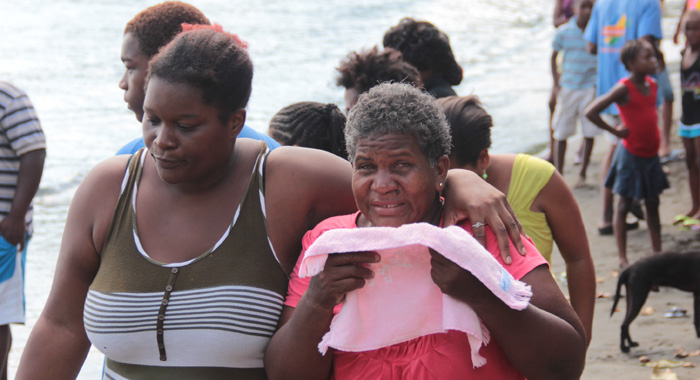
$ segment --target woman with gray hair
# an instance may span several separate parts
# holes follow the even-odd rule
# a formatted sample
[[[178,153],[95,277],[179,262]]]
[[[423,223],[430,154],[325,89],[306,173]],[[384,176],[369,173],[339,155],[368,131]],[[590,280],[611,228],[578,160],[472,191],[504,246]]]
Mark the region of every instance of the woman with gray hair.
[[[265,356],[266,371],[270,379],[450,379],[454,378],[531,379],[578,378],[583,369],[586,346],[585,334],[578,318],[559,290],[550,273],[546,262],[530,243],[526,241],[527,256],[514,255],[509,266],[502,260],[492,232],[481,223],[472,223],[468,220],[459,225],[467,231],[485,229],[487,236],[487,249],[512,276],[530,285],[533,293],[530,305],[519,311],[511,309],[470,273],[435,251],[431,251],[430,272],[432,280],[442,293],[471,307],[491,333],[493,340],[478,352],[487,360],[485,365],[475,368],[470,351],[468,334],[454,330],[406,339],[394,337],[398,343],[370,351],[354,352],[331,349],[322,356],[317,347],[345,301],[346,294],[361,288],[374,277],[373,265],[383,260],[376,252],[354,252],[329,255],[323,270],[311,279],[298,277],[303,253],[292,274],[278,330],[270,341]],[[358,103],[350,112],[345,132],[347,149],[353,169],[352,188],[359,212],[327,219],[306,234],[303,241],[304,251],[325,232],[337,228],[394,227],[421,222],[442,226],[442,199],[440,195],[449,166],[450,134],[444,114],[431,96],[407,84],[385,83],[360,96]]]

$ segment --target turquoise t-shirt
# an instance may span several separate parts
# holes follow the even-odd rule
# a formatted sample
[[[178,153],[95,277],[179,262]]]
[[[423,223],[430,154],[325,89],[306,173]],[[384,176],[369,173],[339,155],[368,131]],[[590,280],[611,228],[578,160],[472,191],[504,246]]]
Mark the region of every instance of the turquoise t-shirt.
[[[620,50],[626,41],[647,36],[652,36],[658,40],[662,39],[661,25],[661,9],[659,0],[598,0],[594,5],[591,16],[584,34],[586,40],[597,45],[598,64],[597,85],[597,96],[607,93],[619,80],[629,75],[619,59]],[[613,104],[602,112],[617,115],[618,113],[617,107]]]

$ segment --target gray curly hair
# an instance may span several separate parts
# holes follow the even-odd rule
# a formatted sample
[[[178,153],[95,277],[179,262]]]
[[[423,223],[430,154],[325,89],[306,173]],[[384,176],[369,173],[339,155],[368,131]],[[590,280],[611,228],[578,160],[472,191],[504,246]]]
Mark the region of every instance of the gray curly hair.
[[[356,105],[350,111],[345,130],[346,146],[350,162],[353,163],[356,152],[356,145],[359,140],[374,135],[383,135],[391,133],[410,134],[415,136],[421,150],[432,167],[442,155],[449,155],[451,146],[451,137],[449,127],[444,113],[432,96],[411,85],[403,83],[391,83],[387,82],[373,87],[367,92],[361,95]]]

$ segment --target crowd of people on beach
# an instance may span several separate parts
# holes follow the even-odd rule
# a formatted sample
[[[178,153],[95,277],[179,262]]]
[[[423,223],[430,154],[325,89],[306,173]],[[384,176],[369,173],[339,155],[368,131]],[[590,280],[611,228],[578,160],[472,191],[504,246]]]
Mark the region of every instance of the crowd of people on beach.
[[[448,379],[455,378],[544,379],[581,377],[592,333],[597,281],[584,224],[572,190],[563,177],[567,140],[582,130],[580,175],[574,188],[585,186],[594,139],[606,130],[610,147],[603,164],[601,235],[615,235],[621,268],[628,265],[625,246],[629,212],[646,219],[653,253],[662,252],[658,197],[668,185],[660,157],[669,157],[673,92],[661,51],[661,3],[657,0],[555,0],[550,109],[550,161],[525,154],[490,154],[493,119],[475,95],[459,96],[454,89],[464,77],[447,34],[429,22],[406,17],[387,30],[380,45],[349,53],[338,63],[336,84],[345,90],[344,108],[311,100],[288,105],[272,116],[267,136],[246,125],[246,107],[251,93],[253,68],[244,35],[231,34],[192,5],[170,0],[140,11],[125,27],[120,57],[126,70],[118,85],[144,132],[86,175],[69,208],[51,293],[22,354],[17,379],[75,379],[92,344],[105,355],[104,379]],[[0,149],[13,150],[13,190],[0,223],[0,232],[14,249],[9,264],[0,263],[0,357],[4,374],[11,340],[8,323],[24,323],[22,283],[24,254],[31,232],[31,201],[38,187],[46,147],[36,115],[22,91],[0,81],[0,120],[6,142]],[[700,15],[696,1],[688,0],[674,40],[687,36],[681,64],[682,113],[679,129],[685,147],[692,209],[674,221],[689,228],[700,228]],[[569,300],[563,295],[549,268],[555,243],[565,263]],[[440,227],[446,234],[408,234],[403,228],[417,224],[424,231]],[[23,100],[15,109],[5,104],[4,95]]]

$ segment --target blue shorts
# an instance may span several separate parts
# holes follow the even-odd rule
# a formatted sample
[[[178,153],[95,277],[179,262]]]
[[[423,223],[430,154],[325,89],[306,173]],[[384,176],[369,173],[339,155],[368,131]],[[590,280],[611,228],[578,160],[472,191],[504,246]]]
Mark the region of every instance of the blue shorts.
[[[617,147],[610,169],[605,180],[605,187],[612,188],[613,193],[625,197],[639,200],[655,198],[665,189],[669,188],[669,184],[666,176],[662,169],[658,155],[649,158],[639,157],[632,154],[620,143]]]
[[[674,96],[673,89],[671,85],[669,76],[668,72],[665,67],[664,70],[656,75],[654,77],[657,82],[658,88],[657,102],[657,106],[661,105],[664,101],[673,102],[674,100]]]
[[[680,121],[679,122],[679,136],[683,138],[687,138],[691,139],[693,138],[700,137],[700,124],[686,125]]]
[[[28,238],[26,240],[24,250],[18,253],[17,247],[10,244],[0,234],[0,325],[5,325],[11,323],[24,323],[25,313],[24,279]]]

